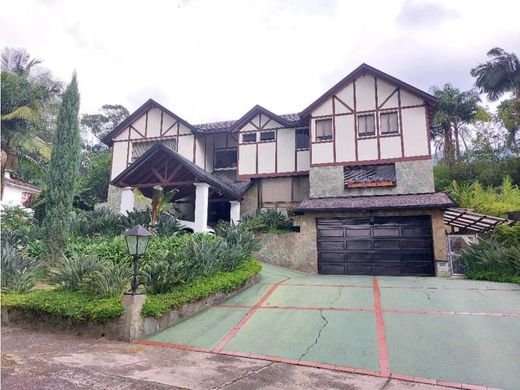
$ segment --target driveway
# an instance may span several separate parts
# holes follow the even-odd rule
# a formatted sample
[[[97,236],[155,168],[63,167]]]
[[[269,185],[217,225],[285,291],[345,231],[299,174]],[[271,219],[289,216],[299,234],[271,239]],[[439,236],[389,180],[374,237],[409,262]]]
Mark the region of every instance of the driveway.
[[[474,385],[511,389],[516,389],[520,380],[520,287],[512,284],[433,278],[405,277],[335,276],[309,275],[265,264],[260,282],[241,293],[139,343],[156,345],[169,348],[209,352],[240,357],[249,357],[274,362],[288,363],[382,377],[392,377],[412,382],[470,389]]]

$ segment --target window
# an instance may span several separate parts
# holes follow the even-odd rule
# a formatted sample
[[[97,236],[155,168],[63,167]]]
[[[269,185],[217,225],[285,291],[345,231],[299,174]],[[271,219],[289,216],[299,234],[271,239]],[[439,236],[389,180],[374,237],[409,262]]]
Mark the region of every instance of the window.
[[[215,150],[215,157],[214,168],[215,170],[222,169],[233,169],[237,167],[237,149],[227,149],[225,150]]]
[[[358,136],[361,137],[374,136],[375,134],[375,121],[374,114],[369,114],[367,115],[359,115],[358,118]]]
[[[260,141],[271,141],[275,140],[275,132],[273,131],[264,131],[260,133]]]
[[[309,149],[309,136],[308,129],[298,129],[300,130],[296,130],[295,137],[296,135],[296,149]]]
[[[256,133],[247,133],[242,135],[242,142],[246,143],[251,142],[256,142]]]
[[[381,134],[393,134],[398,133],[398,117],[397,112],[389,112],[387,113],[381,113],[380,118],[380,128]]]
[[[316,126],[316,139],[319,141],[327,140],[331,140],[332,138],[332,119],[326,119],[322,120],[316,120],[315,124]]]
[[[176,139],[170,139],[163,141],[154,141],[136,142],[132,143],[132,162],[136,160],[140,157],[146,152],[153,146],[157,143],[160,143],[166,146],[175,151],[176,151]]]

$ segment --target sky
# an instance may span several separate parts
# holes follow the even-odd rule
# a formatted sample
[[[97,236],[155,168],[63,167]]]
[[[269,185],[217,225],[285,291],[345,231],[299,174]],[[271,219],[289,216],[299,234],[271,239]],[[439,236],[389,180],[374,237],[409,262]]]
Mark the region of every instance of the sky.
[[[474,86],[469,70],[486,59],[486,51],[497,46],[520,55],[520,3],[509,0],[479,1],[394,0],[376,1],[320,0],[251,1],[247,0],[150,0],[146,1],[90,0],[19,0],[3,2],[0,17],[0,42],[3,47],[23,47],[61,80],[68,82],[73,72],[77,72],[81,95],[81,113],[95,113],[104,104],[122,104],[132,112],[148,99],[153,98],[192,124],[239,118],[253,106],[259,104],[278,114],[299,112],[363,62],[426,91],[449,82],[463,90]]]

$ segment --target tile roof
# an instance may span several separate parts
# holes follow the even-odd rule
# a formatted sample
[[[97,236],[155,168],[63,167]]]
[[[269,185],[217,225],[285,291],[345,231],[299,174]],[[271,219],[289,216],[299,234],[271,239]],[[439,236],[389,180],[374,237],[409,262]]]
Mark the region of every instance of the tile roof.
[[[237,171],[235,170],[222,170],[220,171],[215,171],[211,174],[220,180],[230,187],[236,192],[242,194],[248,189],[252,182],[250,181],[236,181]]]
[[[238,120],[228,120],[226,121],[213,122],[207,123],[197,124],[193,125],[196,129],[202,132],[208,133],[215,132],[224,132],[230,130],[232,127]],[[301,122],[301,116],[297,113],[292,113],[288,114],[283,114],[279,116],[292,124],[296,126],[301,125],[300,120]]]
[[[456,206],[455,202],[444,192],[436,193],[391,195],[366,196],[354,197],[330,198],[306,199],[294,210],[298,212],[305,212],[316,211],[320,212],[329,211],[356,211],[386,209],[401,209],[430,208],[443,209]]]
[[[13,186],[23,187],[27,189],[33,190],[35,192],[40,192],[40,189],[36,186],[26,182],[17,179],[11,178],[4,178],[4,183],[9,184]]]

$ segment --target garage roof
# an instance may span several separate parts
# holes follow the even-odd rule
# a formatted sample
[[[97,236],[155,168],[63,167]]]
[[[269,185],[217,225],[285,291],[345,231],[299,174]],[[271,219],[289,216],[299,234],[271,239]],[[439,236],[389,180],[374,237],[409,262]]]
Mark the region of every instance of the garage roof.
[[[415,209],[420,208],[441,209],[445,209],[456,206],[455,202],[444,192],[437,193],[415,194],[370,196],[350,197],[325,198],[309,199],[303,200],[295,211],[305,213],[306,212],[345,211],[356,211],[386,209]]]

